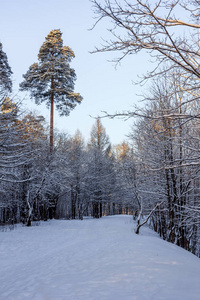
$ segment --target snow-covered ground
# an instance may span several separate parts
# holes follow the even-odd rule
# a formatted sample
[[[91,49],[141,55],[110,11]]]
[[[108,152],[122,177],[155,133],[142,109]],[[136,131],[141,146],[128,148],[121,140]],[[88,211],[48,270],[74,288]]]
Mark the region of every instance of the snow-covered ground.
[[[162,240],[153,232],[147,228],[141,228],[141,235],[134,234],[134,225],[131,216],[121,216],[104,217],[100,219],[89,219],[68,221],[62,220],[54,220],[46,222],[41,222],[40,226],[35,226],[30,228],[19,226],[13,231],[0,232],[0,300],[6,300],[93,300],[152,300],[195,300],[200,299],[200,259],[178,247]]]

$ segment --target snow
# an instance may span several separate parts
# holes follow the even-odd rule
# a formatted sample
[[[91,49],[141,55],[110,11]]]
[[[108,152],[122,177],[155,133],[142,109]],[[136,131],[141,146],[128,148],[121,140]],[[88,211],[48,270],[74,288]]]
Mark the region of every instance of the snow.
[[[0,300],[112,300],[193,300],[200,299],[200,259],[181,248],[160,239],[158,235],[146,227],[142,227],[140,236],[134,233],[135,224],[130,216],[119,215],[106,217],[99,219],[89,219],[68,221],[64,220],[53,220],[46,222],[41,222],[40,226],[34,226],[29,228],[18,225],[14,231],[0,231]]]

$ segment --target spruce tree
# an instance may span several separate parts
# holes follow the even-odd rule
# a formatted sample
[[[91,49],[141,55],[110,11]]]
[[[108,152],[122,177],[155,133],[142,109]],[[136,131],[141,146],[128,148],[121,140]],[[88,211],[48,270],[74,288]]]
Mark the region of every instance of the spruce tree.
[[[29,91],[31,98],[35,100],[36,104],[40,104],[45,101],[48,107],[51,107],[50,120],[50,152],[53,148],[53,116],[54,102],[55,104],[60,116],[65,116],[69,115],[70,111],[75,108],[76,104],[81,102],[82,98],[79,93],[74,93],[74,83],[76,79],[75,71],[70,66],[71,61],[75,56],[73,51],[67,46],[63,46],[62,34],[60,30],[56,29],[51,31],[47,36],[39,51],[38,58],[38,63],[32,64],[26,74],[24,76],[23,74],[24,80],[20,85],[20,90],[24,91],[25,90]]]
[[[5,95],[5,92],[11,92],[12,88],[12,83],[11,78],[12,72],[10,67],[8,63],[7,55],[6,54],[2,49],[2,44],[0,41],[0,96],[3,92]]]

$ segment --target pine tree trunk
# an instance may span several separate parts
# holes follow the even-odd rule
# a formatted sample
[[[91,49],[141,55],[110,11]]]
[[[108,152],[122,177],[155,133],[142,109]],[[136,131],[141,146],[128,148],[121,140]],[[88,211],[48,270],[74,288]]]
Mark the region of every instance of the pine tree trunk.
[[[54,85],[54,81],[52,77],[51,82],[51,101],[50,116],[50,153],[52,153],[53,149],[53,122],[54,106],[54,95],[53,91]]]

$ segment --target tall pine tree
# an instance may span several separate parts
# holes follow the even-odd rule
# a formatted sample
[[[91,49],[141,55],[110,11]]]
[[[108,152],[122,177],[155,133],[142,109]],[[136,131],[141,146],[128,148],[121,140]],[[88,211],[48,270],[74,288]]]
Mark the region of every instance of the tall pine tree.
[[[71,68],[69,63],[75,56],[73,51],[67,46],[63,46],[62,34],[60,30],[52,30],[47,36],[39,51],[38,58],[38,63],[32,64],[26,74],[24,76],[23,74],[24,80],[20,85],[20,89],[30,91],[31,98],[35,99],[36,104],[40,104],[45,101],[48,107],[51,107],[50,120],[50,152],[53,148],[53,118],[54,102],[61,117],[69,115],[70,111],[75,108],[76,104],[81,102],[82,98],[79,93],[74,93],[74,83],[76,79],[76,75],[74,69]]]
[[[2,48],[2,44],[0,41],[0,96],[2,93],[5,94],[5,92],[11,92],[12,88],[12,83],[11,78],[12,72],[10,67],[8,63],[7,55],[6,54],[3,50]]]

